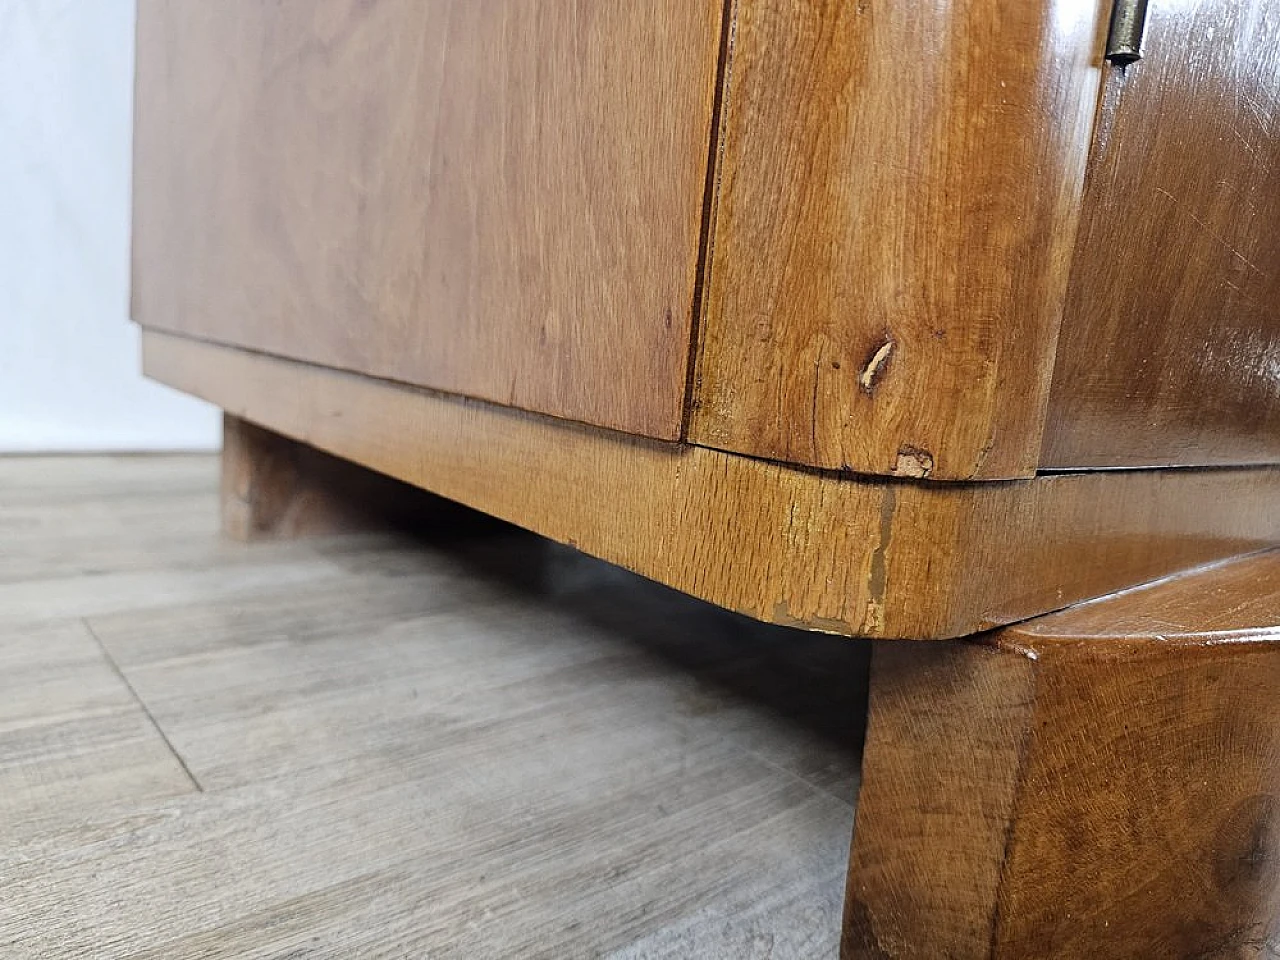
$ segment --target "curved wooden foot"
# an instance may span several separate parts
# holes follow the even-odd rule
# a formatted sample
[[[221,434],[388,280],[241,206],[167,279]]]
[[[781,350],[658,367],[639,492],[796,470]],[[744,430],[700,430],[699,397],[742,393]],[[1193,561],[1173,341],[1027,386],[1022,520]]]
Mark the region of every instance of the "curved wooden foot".
[[[846,903],[843,957],[851,958],[1280,958],[1280,552],[1247,558],[1039,618],[975,643],[882,643],[874,654],[870,714]]]

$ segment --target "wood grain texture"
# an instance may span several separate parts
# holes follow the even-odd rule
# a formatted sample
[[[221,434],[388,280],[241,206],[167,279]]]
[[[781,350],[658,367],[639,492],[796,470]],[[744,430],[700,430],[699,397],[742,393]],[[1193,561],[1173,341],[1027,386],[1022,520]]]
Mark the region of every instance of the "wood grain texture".
[[[0,935],[4,960],[220,960],[224,958],[543,958],[811,960],[835,955],[864,706],[867,646],[755,624],[515,529],[476,540],[363,534],[244,544],[217,537],[218,467],[214,457],[0,458],[0,529],[5,532],[1,581],[60,595],[63,608],[0,631]],[[100,648],[70,611],[87,611]],[[187,762],[201,789],[184,777],[177,756]]]
[[[1216,559],[1265,548],[1280,541],[1280,468],[1061,475],[1004,483],[945,485],[868,479],[792,468],[700,447],[665,444],[155,332],[144,334],[144,365],[150,376],[217,404],[232,414],[550,537],[704,599],[763,620],[843,634],[916,638],[954,637],[1035,615]]]
[[[347,532],[375,527],[373,496],[357,499],[338,494],[329,482],[333,471],[350,464],[236,418],[224,415],[220,489],[223,534],[242,541]]]
[[[955,479],[1029,476],[1035,471],[1097,94],[1100,3],[1008,3],[1001,0],[936,0],[909,3],[833,0],[739,0],[733,6],[731,58],[726,71],[706,309],[702,323],[689,439],[700,444],[789,462],[868,473]]]
[[[1265,958],[1280,950],[1280,611],[1280,553],[1270,552],[1184,575],[1005,629],[985,643],[885,646],[876,650],[866,750],[846,905],[845,958],[989,958]]]
[[[280,3],[143,0],[139,7],[135,156],[133,317],[143,324],[659,437],[674,438],[681,428],[722,15],[719,3],[574,4],[459,0],[286,0]]]
[[[1148,12],[1144,59],[1126,69],[1109,69],[1058,353],[1041,463],[1047,467],[1133,466],[1277,462],[1280,458],[1280,8],[1268,0],[1213,0],[1191,4],[1173,0],[1152,0]]]
[[[865,776],[860,789],[846,894],[842,955],[845,960],[938,956],[958,960],[987,957],[1009,822],[1019,788],[1019,757],[1034,705],[1029,689],[1035,665],[1025,658],[1000,656],[983,647],[945,644],[880,646],[873,656],[871,704],[864,755]]]

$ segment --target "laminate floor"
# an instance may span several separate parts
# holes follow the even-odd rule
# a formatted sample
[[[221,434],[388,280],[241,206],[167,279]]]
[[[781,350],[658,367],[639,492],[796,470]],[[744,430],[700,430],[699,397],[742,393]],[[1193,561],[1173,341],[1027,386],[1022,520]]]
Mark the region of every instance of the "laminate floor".
[[[865,702],[866,645],[752,623],[512,528],[477,523],[471,534],[370,534],[243,546],[218,538],[214,457],[0,458],[0,958],[659,958],[835,958]]]

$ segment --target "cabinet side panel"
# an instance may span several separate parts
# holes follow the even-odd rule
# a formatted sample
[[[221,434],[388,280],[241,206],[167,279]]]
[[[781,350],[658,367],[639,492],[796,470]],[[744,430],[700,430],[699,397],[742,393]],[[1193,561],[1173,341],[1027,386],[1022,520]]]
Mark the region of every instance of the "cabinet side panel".
[[[1087,184],[1075,264],[1062,327],[1045,435],[1043,467],[1057,468],[1238,464],[1280,461],[1280,7],[1268,0],[1151,1],[1142,61],[1108,71],[1095,156]]]
[[[707,446],[797,463],[869,473],[954,479],[1028,476],[1034,472],[1098,92],[1101,4],[942,0],[906,3],[841,0],[739,0],[733,21],[706,308],[700,335],[690,439]]]
[[[685,402],[693,303],[723,11],[718,3],[575,4],[462,0],[223,0],[142,0],[140,7],[135,186],[134,312],[144,325],[662,438],[678,436]]]

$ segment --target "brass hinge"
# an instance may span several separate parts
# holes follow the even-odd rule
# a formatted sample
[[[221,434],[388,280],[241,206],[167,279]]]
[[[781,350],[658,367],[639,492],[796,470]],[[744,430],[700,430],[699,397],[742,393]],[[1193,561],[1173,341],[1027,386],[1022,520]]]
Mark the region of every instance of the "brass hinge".
[[[1142,58],[1141,48],[1147,12],[1148,0],[1114,0],[1105,56],[1110,63],[1124,66]]]

